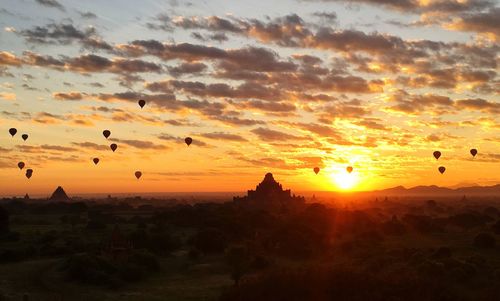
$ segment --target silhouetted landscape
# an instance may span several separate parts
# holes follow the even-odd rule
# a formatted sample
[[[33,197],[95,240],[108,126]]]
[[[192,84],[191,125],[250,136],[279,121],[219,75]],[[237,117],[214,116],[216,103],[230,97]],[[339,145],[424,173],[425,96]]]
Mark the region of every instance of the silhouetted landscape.
[[[233,200],[215,203],[208,200],[154,199],[139,197],[71,200],[62,187],[58,187],[48,199],[6,198],[0,202],[0,291],[2,300],[307,300],[495,300],[499,296],[500,256],[496,242],[500,236],[500,199],[497,187],[444,190],[469,194],[443,197],[441,188],[392,189],[368,193],[337,195],[332,199],[314,196],[308,200],[284,189],[269,172],[261,182],[245,196],[235,196]],[[415,197],[414,192],[441,193],[439,200]],[[492,194],[473,194],[478,191]]]
[[[60,0],[0,0],[0,301],[500,301],[500,21],[500,0],[114,0],[90,1]]]

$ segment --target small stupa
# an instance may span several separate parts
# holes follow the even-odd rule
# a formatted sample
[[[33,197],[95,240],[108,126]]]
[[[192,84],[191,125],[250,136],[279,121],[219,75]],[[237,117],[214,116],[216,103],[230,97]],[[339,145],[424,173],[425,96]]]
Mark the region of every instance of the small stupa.
[[[49,201],[55,201],[59,202],[70,201],[70,199],[67,195],[63,188],[60,186],[58,186],[49,199]]]

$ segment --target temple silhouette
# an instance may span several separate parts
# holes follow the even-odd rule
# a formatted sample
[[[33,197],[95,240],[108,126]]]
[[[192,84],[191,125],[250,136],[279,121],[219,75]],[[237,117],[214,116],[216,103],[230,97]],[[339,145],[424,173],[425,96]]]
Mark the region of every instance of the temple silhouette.
[[[71,200],[68,196],[64,190],[61,186],[58,186],[49,199],[49,201],[62,202],[69,201]]]
[[[305,202],[305,198],[301,196],[296,196],[292,194],[290,189],[284,190],[281,184],[276,181],[271,173],[267,173],[261,183],[257,185],[255,190],[248,190],[247,196],[241,197],[234,197],[233,201],[237,204],[245,207],[268,210],[286,210],[301,207]]]

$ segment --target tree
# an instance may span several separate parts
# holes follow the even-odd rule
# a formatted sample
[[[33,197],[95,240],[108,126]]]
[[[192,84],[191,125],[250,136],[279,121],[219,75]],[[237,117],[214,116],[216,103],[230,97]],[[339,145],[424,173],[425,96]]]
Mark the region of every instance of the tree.
[[[9,212],[4,207],[0,206],[0,234],[4,234],[9,233]]]
[[[198,231],[191,240],[195,248],[206,254],[214,253],[223,252],[227,245],[227,239],[223,232],[217,229],[210,228]]]
[[[500,220],[498,221],[492,226],[492,230],[493,230],[495,234],[500,235]]]
[[[240,281],[243,276],[249,271],[250,260],[248,252],[246,248],[242,246],[232,246],[226,250],[226,260],[230,267],[231,271],[231,277],[234,281],[235,286],[239,286]]]
[[[494,237],[491,234],[487,233],[479,233],[474,239],[474,243],[477,247],[482,248],[494,248],[496,243],[496,241]]]

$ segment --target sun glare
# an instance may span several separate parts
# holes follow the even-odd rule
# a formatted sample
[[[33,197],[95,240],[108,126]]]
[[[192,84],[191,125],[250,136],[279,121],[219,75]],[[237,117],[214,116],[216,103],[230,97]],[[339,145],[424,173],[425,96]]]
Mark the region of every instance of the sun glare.
[[[354,173],[349,173],[345,171],[341,171],[339,172],[335,172],[331,174],[331,178],[335,183],[337,187],[343,190],[349,190],[353,188],[357,183],[358,181],[357,174],[353,172]]]

